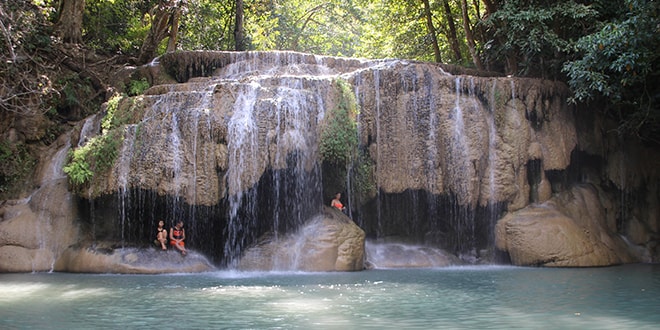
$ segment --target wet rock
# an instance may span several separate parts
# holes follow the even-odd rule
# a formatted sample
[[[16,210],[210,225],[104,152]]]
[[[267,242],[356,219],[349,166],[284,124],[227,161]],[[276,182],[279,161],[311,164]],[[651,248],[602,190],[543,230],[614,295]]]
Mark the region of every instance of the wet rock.
[[[164,251],[154,248],[114,248],[110,242],[90,245],[83,247],[78,246],[67,249],[54,265],[54,271],[82,273],[106,273],[139,274],[180,273],[192,273],[210,271],[215,269],[204,256],[191,251],[185,256],[171,249]]]
[[[79,230],[75,222],[76,209],[73,202],[73,196],[68,190],[66,179],[58,179],[44,183],[42,187],[27,198],[3,204],[2,209],[3,218],[0,224],[0,272],[20,272],[51,271],[56,260],[67,247],[78,240]]]
[[[312,218],[296,233],[286,237],[275,239],[271,236],[264,237],[258,244],[248,249],[239,261],[238,268],[242,270],[252,270],[267,271],[276,270],[299,271],[356,271],[364,269],[365,251],[364,252],[365,238],[364,231],[345,215],[337,210],[325,206],[322,213]]]
[[[508,214],[496,224],[496,244],[499,249],[508,252],[513,264],[527,266],[576,267],[606,266],[637,261],[628,246],[616,232],[616,226],[613,219],[607,215],[606,205],[599,199],[603,196],[591,185],[582,185],[556,196],[544,203],[531,205],[521,210]]]
[[[437,248],[395,243],[379,243],[369,242],[366,244],[367,256],[367,261],[371,268],[419,268],[442,267],[463,264],[458,257]]]

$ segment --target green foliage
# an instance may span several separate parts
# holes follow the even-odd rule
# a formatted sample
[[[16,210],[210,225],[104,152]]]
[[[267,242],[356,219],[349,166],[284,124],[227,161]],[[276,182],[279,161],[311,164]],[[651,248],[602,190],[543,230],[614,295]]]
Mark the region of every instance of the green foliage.
[[[119,153],[119,148],[122,140],[118,133],[114,131],[93,138],[86,144],[69,152],[69,162],[65,165],[63,169],[73,184],[77,186],[81,186],[91,181],[95,174],[99,173],[103,173],[111,169]]]
[[[69,120],[79,120],[93,113],[98,110],[99,102],[99,95],[93,87],[88,79],[82,78],[79,74],[71,73],[59,77],[52,86],[57,90],[60,91],[58,99],[52,101],[52,106],[55,112],[53,115],[68,117]]]
[[[337,80],[336,85],[338,92],[338,96],[336,102],[336,106],[327,113],[320,134],[320,153],[322,160],[345,167],[348,164],[353,160],[358,146],[357,127],[356,117],[358,113],[357,103],[348,83],[342,80]]]
[[[117,127],[135,122],[133,118],[134,112],[135,98],[126,98],[124,95],[116,94],[106,103],[106,112],[101,121],[101,128],[105,134],[106,133]]]
[[[0,141],[0,193],[4,194],[12,190],[12,187],[23,180],[31,173],[34,168],[36,161],[28,151],[26,145],[21,143],[17,144],[13,144],[7,141]]]
[[[354,175],[352,182],[354,182],[357,194],[361,200],[365,200],[375,195],[377,191],[375,176],[375,166],[366,150],[361,150],[358,154],[357,160],[354,165],[353,171]]]
[[[95,174],[103,173],[111,169],[115,161],[119,154],[119,150],[122,139],[121,132],[118,128],[128,123],[131,115],[130,111],[120,111],[120,106],[125,97],[119,95],[114,95],[107,103],[106,110],[106,114],[101,122],[102,135],[93,138],[84,145],[69,152],[69,161],[64,167],[64,171],[74,185],[81,186],[91,181]]]
[[[498,10],[483,21],[482,23],[492,35],[490,40],[484,46],[487,58],[492,62],[504,62],[513,58],[518,66],[519,71],[513,74],[527,76],[534,76],[557,77],[560,72],[562,64],[571,48],[574,39],[582,35],[583,31],[594,23],[597,12],[590,7],[572,0],[567,0],[556,2],[551,2],[540,0],[527,1],[523,0],[513,0],[504,2]]]
[[[143,18],[144,14],[158,2],[154,0],[143,1],[139,0],[87,0],[85,4],[85,12],[83,20],[83,32],[86,43],[90,46],[98,50],[110,53],[137,54],[150,27]]]
[[[623,131],[643,136],[658,135],[660,114],[657,103],[660,92],[660,88],[657,83],[660,73],[657,63],[660,59],[660,42],[658,36],[658,28],[660,5],[657,1],[647,0],[627,0],[619,17],[602,24],[600,29],[579,39],[576,44],[577,58],[564,64],[564,70],[569,78],[568,82],[574,93],[574,101],[589,101],[606,98],[611,105],[610,113],[621,122]]]
[[[149,82],[145,79],[147,78],[142,78],[138,80],[132,80],[130,81],[128,86],[127,87],[127,94],[130,96],[134,96],[143,94],[145,90],[146,90],[150,87]]]
[[[70,182],[75,185],[80,186],[91,180],[93,173],[87,160],[89,152],[89,147],[84,146],[69,152],[69,160],[68,164],[63,167],[63,171],[68,175]]]
[[[183,49],[208,50],[232,50],[235,44],[233,33],[233,28],[235,9],[235,1],[198,0],[188,2],[188,10],[187,14],[182,16],[180,30],[179,43]],[[259,17],[255,11],[250,17]],[[246,7],[251,5],[246,3]]]

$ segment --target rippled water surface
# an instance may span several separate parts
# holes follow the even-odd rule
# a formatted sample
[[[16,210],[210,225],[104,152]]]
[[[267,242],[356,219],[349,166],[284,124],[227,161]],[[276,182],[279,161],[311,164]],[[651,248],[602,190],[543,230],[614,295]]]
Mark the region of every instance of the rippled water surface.
[[[82,328],[133,329],[168,329],[175,328],[198,329],[220,328],[243,329],[353,329],[357,328],[392,329],[512,329],[656,329],[660,327],[660,265],[631,265],[614,267],[581,269],[545,269],[490,266],[428,269],[374,270],[351,273],[262,273],[220,272],[199,274],[147,275],[30,274],[0,274],[0,329],[78,329]]]

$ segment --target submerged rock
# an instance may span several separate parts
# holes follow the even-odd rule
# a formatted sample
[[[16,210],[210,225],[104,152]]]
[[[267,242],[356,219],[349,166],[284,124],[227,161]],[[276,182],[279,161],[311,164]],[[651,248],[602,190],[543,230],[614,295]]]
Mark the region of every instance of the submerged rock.
[[[411,245],[394,243],[377,243],[369,242],[366,244],[367,254],[367,262],[371,268],[420,268],[443,267],[462,264],[459,258],[447,252],[437,248]]]
[[[242,270],[251,270],[268,271],[272,270],[303,271],[356,271],[364,269],[365,243],[365,233],[352,220],[342,213],[329,207],[325,206],[322,212],[311,219],[295,234],[285,237],[276,239],[271,236],[262,238],[261,242],[247,250],[239,261],[238,268]]]

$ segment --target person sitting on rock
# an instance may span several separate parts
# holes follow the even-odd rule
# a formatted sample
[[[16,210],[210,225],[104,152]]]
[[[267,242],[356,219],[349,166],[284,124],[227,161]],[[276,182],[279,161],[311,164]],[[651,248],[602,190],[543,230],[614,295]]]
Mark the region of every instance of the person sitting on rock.
[[[178,221],[174,227],[170,229],[170,233],[169,236],[170,240],[170,244],[181,252],[181,254],[185,256],[187,253],[184,242],[185,238],[185,231],[182,226],[184,225],[183,221]]]
[[[166,243],[167,245],[167,231],[164,227],[164,221],[160,220],[158,224],[156,240],[156,245],[160,245],[162,250],[167,250]]]
[[[345,209],[345,208],[341,202],[340,200],[341,196],[341,193],[337,192],[339,193],[336,193],[335,197],[331,202],[331,206],[336,208],[343,212]]]

